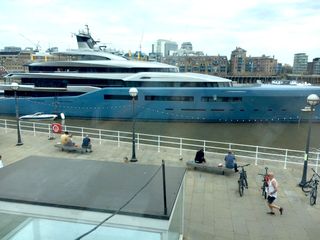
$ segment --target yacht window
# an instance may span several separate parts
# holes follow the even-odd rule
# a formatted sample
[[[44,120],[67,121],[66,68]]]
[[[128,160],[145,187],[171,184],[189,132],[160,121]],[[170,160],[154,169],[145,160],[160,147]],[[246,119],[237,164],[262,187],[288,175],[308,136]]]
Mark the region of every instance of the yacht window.
[[[132,97],[129,95],[115,95],[107,94],[105,95],[104,96],[104,100],[132,100]],[[134,98],[136,99],[137,100],[138,100],[138,96]]]
[[[187,101],[191,102],[189,101],[194,101],[194,97],[190,96],[152,96],[148,95],[150,96],[145,96],[145,100],[148,101]]]
[[[206,97],[201,97],[201,101],[204,102],[240,102],[242,101],[242,97],[218,97],[214,96],[210,97],[208,96],[204,96]]]
[[[205,111],[205,109],[180,109],[183,111]]]
[[[213,111],[220,112],[225,110],[223,109],[211,109],[211,111]]]

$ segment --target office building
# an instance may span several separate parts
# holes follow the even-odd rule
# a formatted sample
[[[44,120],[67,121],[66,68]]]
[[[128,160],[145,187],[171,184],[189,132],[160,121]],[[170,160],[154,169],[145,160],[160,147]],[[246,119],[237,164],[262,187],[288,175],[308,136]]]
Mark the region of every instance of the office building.
[[[294,54],[293,72],[293,74],[307,74],[308,56],[304,53],[296,53],[298,54]]]
[[[158,39],[156,43],[156,47],[155,51],[157,54],[161,54],[162,57],[166,57],[172,55],[172,53],[177,51],[178,49],[178,44],[175,42],[167,40],[162,39]]]

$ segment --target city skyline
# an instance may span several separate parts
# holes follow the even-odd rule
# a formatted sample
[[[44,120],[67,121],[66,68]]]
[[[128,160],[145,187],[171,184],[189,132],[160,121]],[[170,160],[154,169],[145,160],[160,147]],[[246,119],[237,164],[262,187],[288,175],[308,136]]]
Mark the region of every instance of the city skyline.
[[[264,55],[276,58],[280,63],[293,65],[294,54],[302,52],[308,55],[309,61],[320,56],[320,26],[315,22],[320,22],[320,17],[317,13],[320,9],[320,3],[307,0],[271,0],[267,2],[260,0],[250,0],[243,2],[229,0],[223,1],[205,1],[177,0],[173,2],[169,1],[144,0],[124,1],[126,0],[89,2],[83,0],[77,1],[72,0],[67,2],[60,0],[3,0],[0,4],[2,10],[0,31],[1,37],[0,44],[1,48],[8,46],[17,46],[22,48],[39,45],[44,50],[50,47],[57,47],[61,50],[77,47],[75,37],[71,38],[71,33],[75,33],[84,28],[84,25],[88,24],[93,37],[110,47],[125,51],[135,51],[140,49],[146,53],[150,53],[152,44],[159,39],[167,39],[177,42],[180,47],[183,42],[191,42],[194,50],[203,52],[208,55],[224,55],[230,59],[230,54],[237,46],[247,50],[247,56],[260,56]]]

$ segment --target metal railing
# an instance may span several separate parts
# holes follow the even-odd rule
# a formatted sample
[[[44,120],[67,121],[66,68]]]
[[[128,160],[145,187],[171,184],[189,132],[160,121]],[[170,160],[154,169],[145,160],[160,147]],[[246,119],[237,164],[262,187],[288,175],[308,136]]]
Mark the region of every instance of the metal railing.
[[[250,160],[257,165],[261,162],[264,161],[274,162],[282,164],[284,169],[286,169],[288,164],[303,165],[305,151],[259,146],[231,143],[184,138],[136,133],[137,148],[139,149],[141,145],[151,146],[155,148],[157,152],[161,152],[162,149],[169,148],[175,150],[182,156],[184,151],[195,151],[203,148],[207,155],[209,153],[224,156],[227,151],[231,150],[236,154],[238,158],[242,158]],[[101,145],[103,141],[109,141],[116,142],[119,148],[122,143],[132,143],[132,133],[130,132],[119,131],[100,129],[82,127],[63,125],[63,131],[69,131],[74,135],[82,138],[87,134],[93,139],[98,140]],[[22,132],[27,131],[32,132],[35,137],[37,133],[45,133],[52,137],[51,124],[45,123],[26,121],[20,121],[20,127]],[[309,165],[317,169],[318,169],[320,154],[320,149],[309,151]],[[0,119],[0,128],[3,128],[6,133],[8,129],[16,129],[16,121],[12,120]]]

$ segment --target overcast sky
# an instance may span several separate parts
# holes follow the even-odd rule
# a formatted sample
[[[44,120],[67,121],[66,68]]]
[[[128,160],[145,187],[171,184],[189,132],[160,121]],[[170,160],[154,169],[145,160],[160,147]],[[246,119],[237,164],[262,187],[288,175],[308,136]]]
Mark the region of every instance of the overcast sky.
[[[141,43],[142,52],[151,53],[151,45],[158,39],[167,39],[177,42],[180,48],[182,42],[188,41],[192,42],[194,50],[202,51],[209,55],[224,55],[230,58],[231,53],[237,46],[247,50],[247,56],[260,56],[264,54],[268,56],[274,56],[281,63],[293,64],[293,57],[295,53],[305,52],[309,57],[309,61],[316,57],[320,57],[320,1],[316,0],[90,0],[0,0],[0,48],[7,46],[17,46],[22,48],[39,44],[43,50],[56,46],[61,50],[69,48],[76,48],[76,41],[72,34],[84,28],[84,25],[88,24],[93,37],[111,47],[125,51],[131,50],[133,52],[139,49]]]

